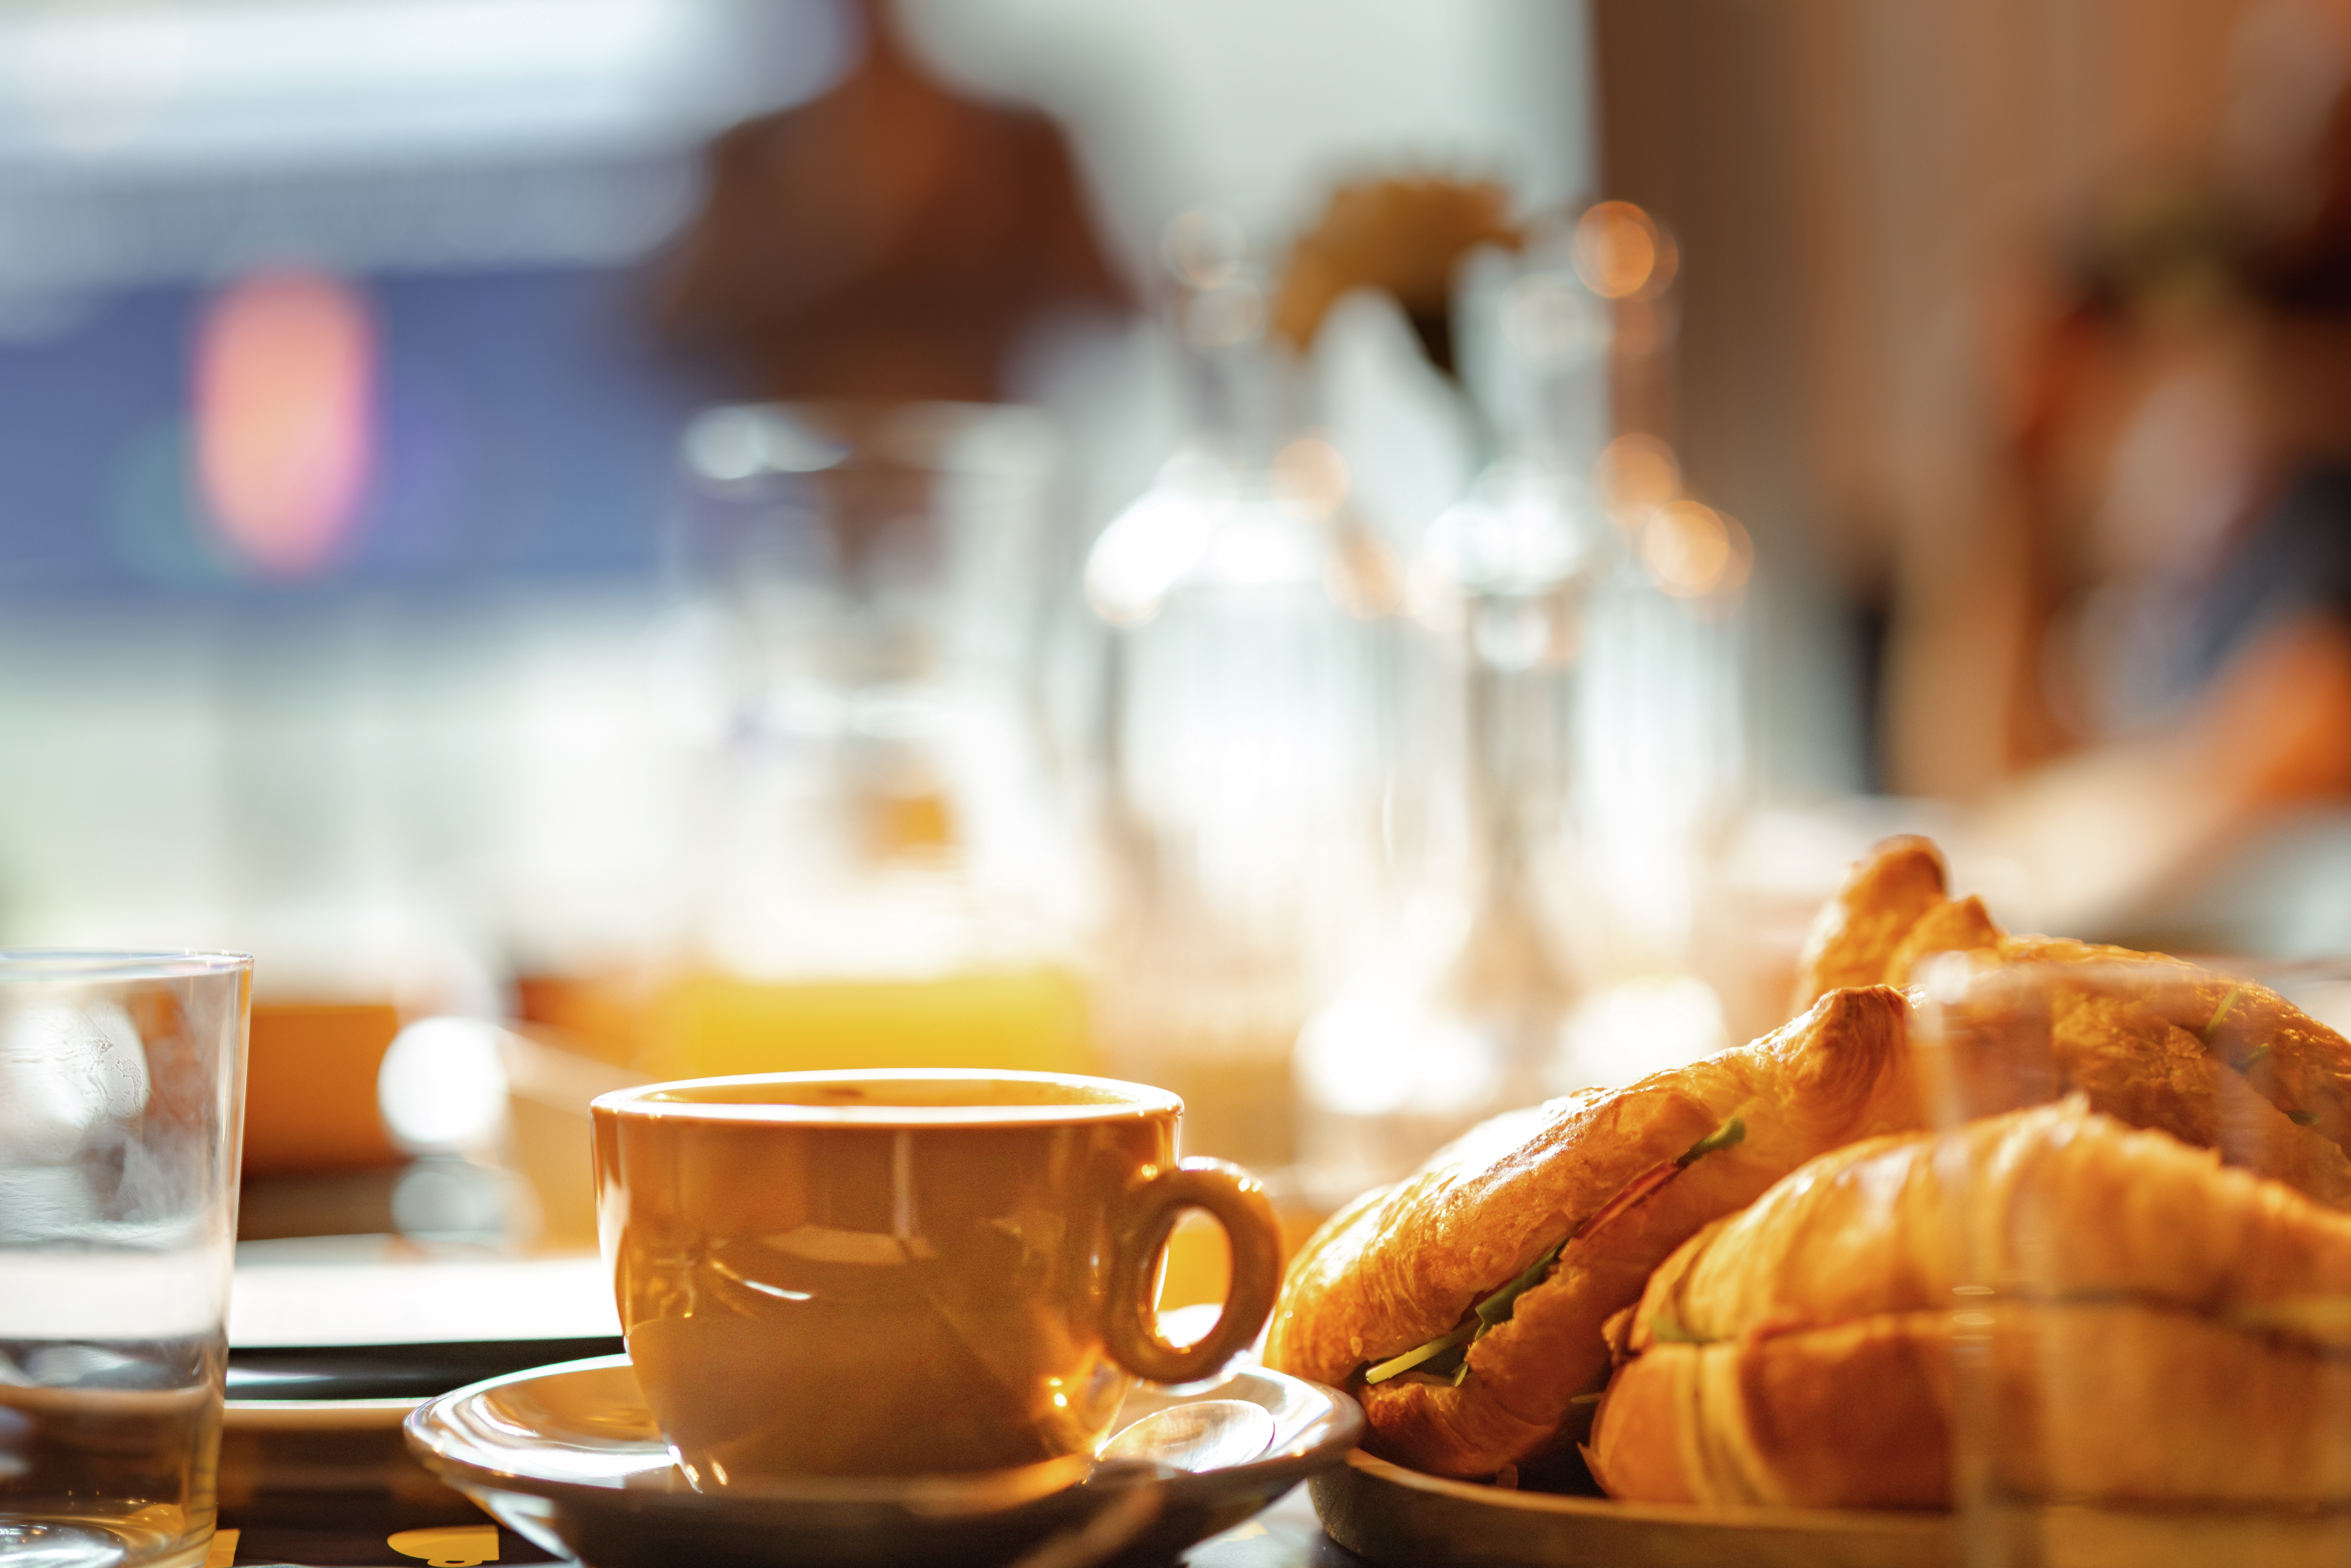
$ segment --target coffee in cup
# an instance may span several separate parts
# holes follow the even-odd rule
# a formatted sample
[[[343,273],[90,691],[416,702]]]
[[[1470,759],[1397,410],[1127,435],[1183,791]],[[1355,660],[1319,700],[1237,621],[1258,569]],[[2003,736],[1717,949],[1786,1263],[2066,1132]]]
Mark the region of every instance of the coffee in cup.
[[[1257,1336],[1280,1283],[1279,1231],[1269,1202],[1249,1175],[1218,1160],[1176,1160],[1179,1099],[1152,1087],[1064,1074],[907,1070],[770,1074],[652,1085],[605,1095],[593,1103],[599,1228],[632,1360],[651,1409],[692,1483],[702,1489],[789,1476],[891,1476],[1008,1469],[1087,1452],[1102,1440],[1134,1377],[1177,1383],[1205,1377]],[[1217,1326],[1196,1345],[1176,1347],[1156,1333],[1155,1305],[1162,1251],[1179,1213],[1196,1207],[1219,1220],[1231,1241],[1232,1280]]]

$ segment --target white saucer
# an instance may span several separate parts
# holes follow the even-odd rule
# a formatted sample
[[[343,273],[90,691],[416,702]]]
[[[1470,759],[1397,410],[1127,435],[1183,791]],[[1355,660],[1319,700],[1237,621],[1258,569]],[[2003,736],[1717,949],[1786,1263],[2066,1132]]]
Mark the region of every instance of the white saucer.
[[[1101,1460],[1077,1458],[996,1475],[805,1481],[699,1495],[677,1470],[644,1405],[626,1356],[605,1356],[510,1375],[430,1400],[407,1417],[406,1442],[429,1470],[543,1548],[601,1568],[737,1568],[955,1563],[986,1566],[1024,1558],[1075,1564],[1164,1563],[1192,1543],[1241,1522],[1305,1479],[1343,1460],[1364,1429],[1360,1408],[1343,1392],[1254,1366],[1234,1368],[1218,1380],[1177,1390],[1139,1385],[1124,1404]]]

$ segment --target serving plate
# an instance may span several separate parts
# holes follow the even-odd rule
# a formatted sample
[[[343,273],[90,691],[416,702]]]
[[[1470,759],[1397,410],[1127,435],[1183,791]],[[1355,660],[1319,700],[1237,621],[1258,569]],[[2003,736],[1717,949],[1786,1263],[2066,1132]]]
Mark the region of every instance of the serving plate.
[[[1360,1408],[1342,1392],[1254,1366],[1236,1366],[1219,1379],[1178,1389],[1138,1385],[1123,1406],[1102,1455],[982,1476],[823,1479],[695,1493],[677,1469],[644,1404],[627,1356],[599,1357],[499,1377],[426,1402],[407,1417],[407,1445],[425,1468],[538,1546],[601,1568],[668,1568],[685,1561],[713,1568],[794,1568],[951,1562],[981,1567],[1018,1561],[1071,1564],[1166,1563],[1184,1548],[1243,1521],[1310,1476],[1341,1461],[1363,1432]]]
[[[1512,1568],[1675,1568],[1737,1564],[1743,1568],[1954,1568],[1964,1562],[2032,1563],[2043,1568],[2199,1568],[2221,1563],[2260,1563],[2266,1568],[2337,1568],[2351,1558],[2351,1513],[2342,1510],[2039,1507],[1962,1516],[1942,1513],[1658,1505],[1506,1490],[1417,1473],[1357,1449],[1309,1483],[1317,1514],[1334,1541],[1374,1563]]]
[[[1316,1510],[1332,1538],[1375,1563],[1524,1564],[1557,1568],[1693,1568],[1697,1564],[1735,1563],[1761,1568],[1942,1568],[1960,1563],[1959,1536],[1948,1514],[1762,1509],[1706,1509],[1513,1490],[1424,1475],[1359,1450],[1310,1483]]]

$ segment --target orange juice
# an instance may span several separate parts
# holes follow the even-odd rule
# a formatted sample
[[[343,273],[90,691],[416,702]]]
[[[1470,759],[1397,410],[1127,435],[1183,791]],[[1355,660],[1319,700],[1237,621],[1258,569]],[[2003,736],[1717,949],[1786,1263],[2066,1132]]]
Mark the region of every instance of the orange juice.
[[[655,980],[526,981],[523,991],[527,1019],[562,1030],[584,1051],[656,1077],[889,1067],[976,1068],[1092,1073],[1101,1066],[1090,1040],[1083,988],[1073,975],[1054,967],[956,973],[934,977],[751,979],[702,970]]]
[[[903,980],[751,980],[703,971],[672,977],[531,977],[518,986],[526,1024],[539,1045],[576,1053],[637,1081],[767,1071],[889,1068],[960,1068],[1097,1073],[1101,1066],[1089,1040],[1083,992],[1073,975],[1041,967]],[[586,1151],[587,1101],[595,1091],[573,1092],[549,1085],[516,1085],[510,1103],[510,1155],[538,1192],[547,1246],[592,1245],[594,1218]],[[584,1083],[598,1080],[593,1069],[559,1075]],[[1221,1249],[1221,1231],[1203,1240]]]

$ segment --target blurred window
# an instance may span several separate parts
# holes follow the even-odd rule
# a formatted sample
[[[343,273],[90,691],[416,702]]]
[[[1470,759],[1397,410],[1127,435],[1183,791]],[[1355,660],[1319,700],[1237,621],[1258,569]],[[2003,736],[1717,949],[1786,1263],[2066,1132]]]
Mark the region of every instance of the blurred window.
[[[656,361],[639,328],[641,267],[694,208],[700,145],[725,124],[813,97],[840,75],[857,47],[851,13],[832,0],[116,0],[30,7],[0,16],[0,591],[187,591],[271,581],[383,583],[650,570],[655,563],[677,427],[708,392]]]

